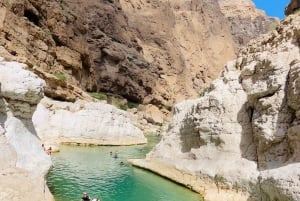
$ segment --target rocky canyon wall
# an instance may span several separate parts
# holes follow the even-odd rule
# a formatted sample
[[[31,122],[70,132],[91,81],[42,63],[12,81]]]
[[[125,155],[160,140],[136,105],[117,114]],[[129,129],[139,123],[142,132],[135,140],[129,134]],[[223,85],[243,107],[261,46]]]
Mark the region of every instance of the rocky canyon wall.
[[[261,34],[264,34],[275,29],[279,22],[278,18],[271,18],[266,16],[265,12],[256,8],[252,0],[218,0],[220,7],[222,12],[228,20],[231,32],[237,49],[238,49],[246,45],[250,40],[255,38]]]
[[[167,80],[167,86],[160,86],[171,92],[174,100],[182,100],[186,97],[195,97],[202,87],[203,89],[211,79],[217,76],[220,70],[219,67],[223,65],[227,60],[234,58],[234,50],[232,38],[227,22],[220,10],[218,3],[216,1],[206,0],[181,1],[177,0],[173,1],[160,0],[156,1],[148,1],[144,0],[140,1],[132,0],[128,1],[122,0],[121,4],[124,11],[128,17],[128,23],[138,34],[139,43],[143,48],[143,54],[147,61],[155,63],[162,67],[160,76]]]
[[[0,200],[53,200],[52,196],[49,191],[44,178],[48,171],[52,163],[50,158],[44,151],[36,134],[31,118],[38,103],[43,96],[43,91],[46,83],[31,72],[26,70],[27,66],[16,62],[8,62],[0,57],[0,148],[1,152],[0,159],[1,163],[0,172],[0,186],[1,190],[0,195]]]
[[[100,91],[123,97],[133,102],[157,105],[161,108],[188,97],[196,97],[219,73],[223,65],[226,61],[235,57],[236,48],[241,45],[234,42],[236,38],[247,33],[252,35],[243,40],[243,45],[249,39],[267,30],[257,23],[250,29],[239,29],[239,26],[248,27],[249,20],[235,20],[235,26],[230,26],[229,17],[224,17],[223,10],[219,7],[220,2],[210,0],[174,1],[161,0],[153,1],[116,1],[98,1],[64,0],[60,1],[50,0],[27,0],[23,1],[17,0],[6,1],[0,0],[0,31],[0,44],[19,61],[24,62],[33,69],[45,80],[47,85],[45,93],[48,97],[58,100],[74,101],[79,98],[88,99],[80,90],[98,92]],[[269,20],[261,13],[259,18],[266,28]],[[8,58],[7,53],[1,49],[1,54]],[[249,13],[257,12],[253,6]],[[240,7],[235,9],[243,8],[245,5],[241,3]],[[232,29],[241,31],[237,34]]]
[[[207,200],[231,200],[295,201],[300,200],[300,191],[299,130],[299,96],[300,92],[299,77],[299,45],[300,15],[292,15],[284,20],[274,31],[248,44],[239,54],[238,59],[228,63],[219,78],[212,82],[207,92],[202,98],[192,101],[183,102],[175,107],[175,114],[169,126],[169,130],[162,140],[147,157],[146,160],[133,162],[139,165],[176,180],[202,193]],[[176,171],[173,175],[165,170]],[[161,166],[169,166],[165,169]]]
[[[161,75],[167,82],[166,88],[173,93],[172,96],[177,101],[190,97],[194,97],[202,93],[203,89],[209,85],[210,81],[217,77],[223,66],[227,61],[233,59],[237,50],[248,42],[260,34],[265,33],[274,28],[278,24],[278,20],[267,18],[263,12],[256,9],[252,1],[233,1],[225,0],[221,1],[201,0],[180,0],[174,1],[160,0],[154,1],[120,0],[121,5],[128,18],[128,23],[131,28],[137,32],[138,43],[142,46],[144,55],[147,61],[156,63],[163,68]]]

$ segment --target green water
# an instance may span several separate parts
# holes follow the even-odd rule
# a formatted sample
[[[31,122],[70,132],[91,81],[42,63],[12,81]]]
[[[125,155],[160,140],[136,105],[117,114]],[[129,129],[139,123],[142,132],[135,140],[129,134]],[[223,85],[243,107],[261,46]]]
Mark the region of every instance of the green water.
[[[52,155],[54,166],[48,177],[48,185],[52,193],[57,201],[79,201],[83,191],[86,191],[93,198],[100,197],[102,201],[202,201],[199,195],[185,188],[165,179],[150,172],[134,167],[127,163],[127,158],[144,158],[145,154],[149,152],[156,140],[151,137],[149,145],[142,145],[123,147],[96,146],[92,147],[68,146],[62,146],[60,152]],[[117,159],[113,157],[116,152],[119,154]]]

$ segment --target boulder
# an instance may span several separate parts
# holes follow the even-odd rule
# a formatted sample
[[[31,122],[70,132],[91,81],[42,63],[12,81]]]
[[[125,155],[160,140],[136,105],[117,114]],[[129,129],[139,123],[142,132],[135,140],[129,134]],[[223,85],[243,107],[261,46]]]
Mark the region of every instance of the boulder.
[[[144,119],[146,119],[149,123],[157,125],[162,125],[164,122],[164,114],[155,106],[150,104],[148,105],[139,107],[139,110],[142,110],[144,114],[143,115]]]

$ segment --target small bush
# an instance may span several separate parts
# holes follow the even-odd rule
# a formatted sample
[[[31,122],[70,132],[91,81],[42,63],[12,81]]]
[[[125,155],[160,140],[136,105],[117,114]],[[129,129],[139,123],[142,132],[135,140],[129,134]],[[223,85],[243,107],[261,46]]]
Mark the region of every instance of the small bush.
[[[112,104],[114,105],[118,108],[123,110],[127,110],[128,108],[127,104],[123,103],[121,99],[116,98],[112,98]]]
[[[167,110],[170,111],[172,111],[172,105],[171,105],[167,103],[166,104],[162,104],[162,107]]]
[[[66,80],[67,77],[66,76],[64,73],[58,72],[60,73],[55,73],[54,75],[57,79],[62,80]]]
[[[214,146],[220,147],[218,146],[222,146],[225,142],[219,137],[211,137],[210,141],[216,145]]]
[[[107,100],[107,95],[103,93],[99,92],[100,93],[95,92],[92,92],[88,93],[90,96],[99,100]]]
[[[215,183],[217,187],[219,193],[219,188],[224,185],[226,185],[226,180],[222,175],[216,174],[214,178]]]
[[[59,5],[61,9],[61,10],[65,10],[64,4],[63,3],[59,3],[61,4]]]
[[[44,32],[46,36],[46,37],[51,36],[52,36],[53,33],[48,29],[47,28]]]
[[[127,106],[128,104],[128,108],[133,109],[131,108],[136,108],[140,105],[138,103],[132,102],[128,102]]]
[[[132,62],[135,58],[132,56],[127,56],[127,60]]]
[[[171,88],[171,87],[166,90],[171,94],[176,95],[177,92],[176,92],[175,88]]]
[[[120,108],[118,109],[125,110],[125,112],[128,108],[127,105],[122,105],[122,104],[118,106]]]
[[[198,91],[198,96],[199,98],[204,96],[205,94],[208,90],[208,88],[204,88]]]
[[[131,72],[129,71],[128,70],[127,75],[132,81],[134,77],[134,74]]]
[[[271,23],[269,28],[271,31],[276,29],[278,25],[276,22],[272,22],[274,23]]]
[[[202,138],[200,138],[199,141],[200,146],[206,146],[208,143],[208,141]]]
[[[10,0],[4,0],[5,5],[6,4],[10,4]]]

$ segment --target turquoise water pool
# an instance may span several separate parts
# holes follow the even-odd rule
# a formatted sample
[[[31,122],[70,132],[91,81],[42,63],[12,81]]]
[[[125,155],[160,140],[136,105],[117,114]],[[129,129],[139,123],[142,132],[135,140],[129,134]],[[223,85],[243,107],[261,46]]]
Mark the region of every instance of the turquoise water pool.
[[[127,158],[144,158],[153,145],[153,139],[150,139],[150,144],[146,145],[128,146],[117,147],[103,146],[82,147],[78,146],[62,146],[60,152],[52,155],[52,159],[54,165],[48,176],[48,185],[52,193],[57,201],[79,201],[83,192],[86,191],[93,198],[100,197],[102,201],[202,201],[199,195],[183,187],[150,172],[134,167],[127,163]],[[116,152],[119,158],[113,157]]]

